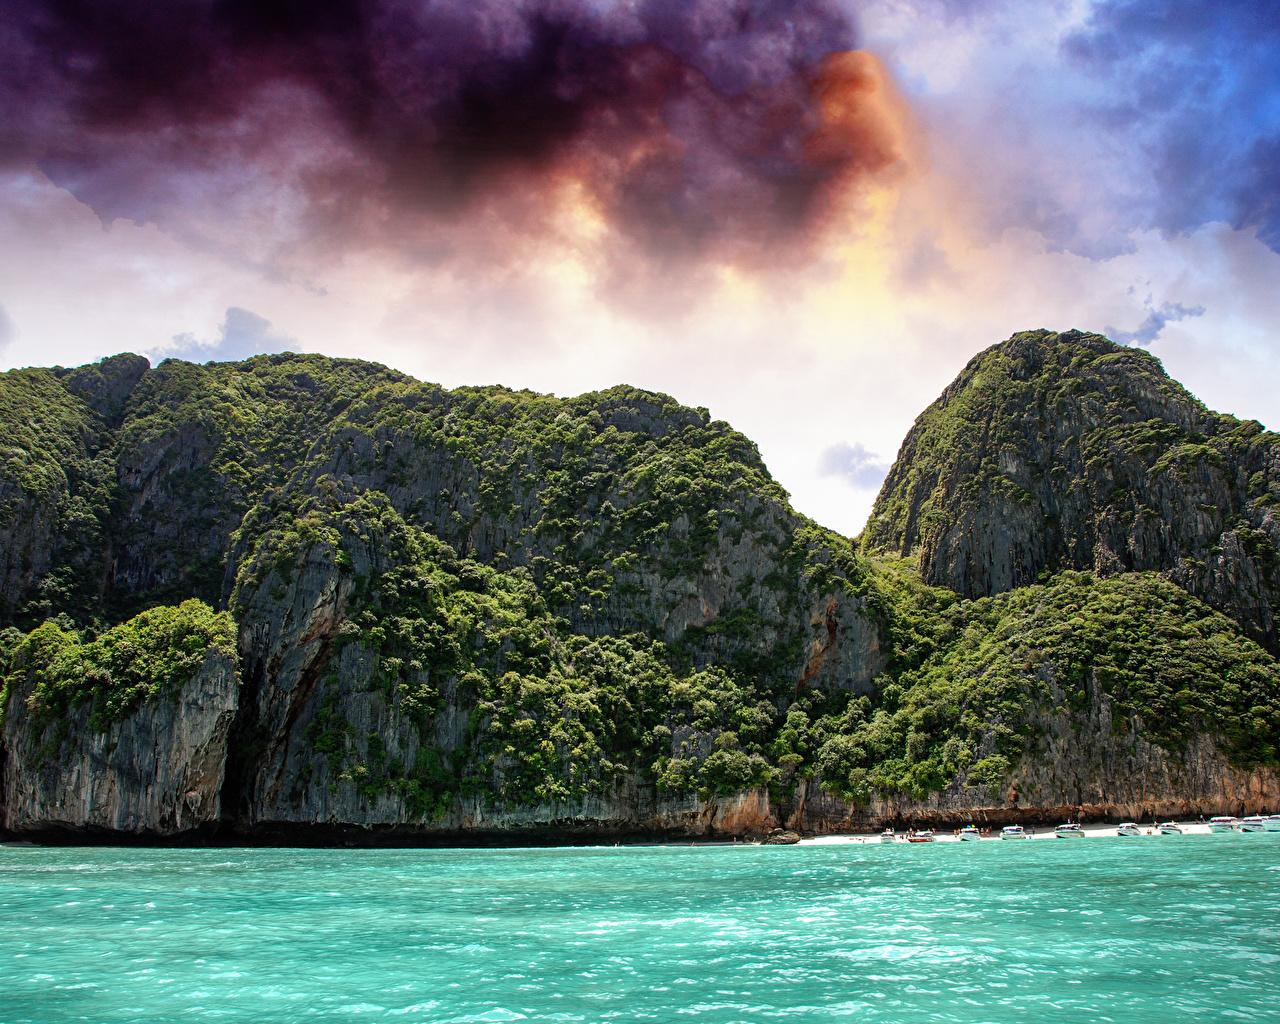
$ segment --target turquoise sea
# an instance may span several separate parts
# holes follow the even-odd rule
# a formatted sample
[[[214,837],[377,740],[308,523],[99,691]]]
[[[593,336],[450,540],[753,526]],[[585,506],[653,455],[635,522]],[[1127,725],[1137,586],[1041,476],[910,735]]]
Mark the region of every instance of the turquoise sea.
[[[7,1023],[219,1022],[794,1021],[1008,1021],[1068,1013],[1077,1021],[1280,1021],[1280,834],[933,845],[731,846],[476,850],[133,849],[0,847],[0,1021]]]

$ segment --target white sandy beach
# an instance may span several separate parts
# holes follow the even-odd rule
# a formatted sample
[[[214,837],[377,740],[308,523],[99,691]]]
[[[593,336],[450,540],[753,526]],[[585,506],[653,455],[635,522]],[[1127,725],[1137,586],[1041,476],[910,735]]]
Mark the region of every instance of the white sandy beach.
[[[880,833],[866,833],[835,834],[801,839],[800,843],[810,845],[828,845],[858,843],[880,843]],[[1117,824],[1083,824],[1082,828],[1087,838],[1102,837],[1117,838]],[[1180,837],[1161,835],[1151,823],[1141,823],[1143,835],[1139,837],[1130,837],[1130,841],[1151,838],[1173,841]],[[1178,821],[1184,835],[1201,834],[1211,834],[1207,823]],[[1052,826],[1034,826],[1034,833],[1027,837],[1029,841],[1057,840]],[[938,831],[936,835],[936,842],[960,842],[959,836],[949,831]],[[999,825],[994,825],[990,836],[984,837],[979,842],[1000,842]],[[1233,833],[1244,838],[1265,837],[1268,833]],[[906,831],[900,830],[897,834],[899,841],[905,843]],[[1229,840],[1232,836],[1222,833],[1221,838]]]

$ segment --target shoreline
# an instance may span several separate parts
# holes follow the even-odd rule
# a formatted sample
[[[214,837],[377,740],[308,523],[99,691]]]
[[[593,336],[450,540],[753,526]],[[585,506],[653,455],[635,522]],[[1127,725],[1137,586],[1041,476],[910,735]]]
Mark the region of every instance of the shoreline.
[[[187,833],[165,836],[95,830],[60,829],[26,833],[0,832],[0,847],[63,847],[213,849],[535,849],[602,847],[670,847],[768,845],[807,846],[882,844],[880,830],[798,834],[798,840],[768,842],[768,836],[690,835],[652,833],[600,834],[542,831],[528,835],[513,832],[456,833],[360,832],[337,835],[328,830],[252,836],[231,832],[211,833]],[[1081,824],[1085,838],[1117,838],[1117,822],[1098,822]],[[1206,821],[1175,820],[1184,835],[1213,835]],[[1053,826],[1027,826],[1027,840],[1057,840]],[[935,831],[935,843],[961,843],[957,830]],[[1161,836],[1154,822],[1139,823],[1143,838]],[[1001,841],[998,825],[976,842]],[[906,845],[907,829],[894,830],[897,842]]]
[[[880,842],[880,833],[846,833],[801,838],[799,845],[836,845]],[[1086,838],[1117,838],[1117,823],[1091,823],[1080,825]],[[1183,835],[1213,835],[1207,822],[1174,820],[1182,830]],[[1023,841],[1057,840],[1053,826],[1038,826],[1028,829],[1029,835]],[[1154,823],[1138,823],[1142,831],[1141,837],[1126,837],[1132,839],[1153,837],[1166,838],[1179,838],[1175,836],[1162,836]],[[958,834],[949,831],[935,833],[937,842],[957,843],[961,842]],[[977,842],[1003,842],[996,827],[990,835],[981,837]],[[896,832],[897,841],[905,844],[906,830]],[[1240,833],[1235,834],[1268,834],[1264,833]]]

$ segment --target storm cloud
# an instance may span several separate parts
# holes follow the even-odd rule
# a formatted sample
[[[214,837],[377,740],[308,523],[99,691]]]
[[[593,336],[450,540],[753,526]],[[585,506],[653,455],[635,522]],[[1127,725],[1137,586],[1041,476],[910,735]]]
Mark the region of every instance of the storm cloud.
[[[567,210],[587,235],[612,239],[649,259],[765,263],[801,249],[857,185],[900,161],[900,125],[877,60],[859,50],[850,15],[836,0],[638,0],[443,0],[439,2],[194,0],[160,4],[139,0],[15,0],[0,30],[0,100],[11,113],[0,138],[1,159],[35,166],[106,219],[181,222],[194,207],[249,220],[268,235],[290,224],[294,246],[363,243],[383,237],[421,246],[423,258],[448,258],[431,248],[441,226],[499,221],[505,232],[539,234]]]

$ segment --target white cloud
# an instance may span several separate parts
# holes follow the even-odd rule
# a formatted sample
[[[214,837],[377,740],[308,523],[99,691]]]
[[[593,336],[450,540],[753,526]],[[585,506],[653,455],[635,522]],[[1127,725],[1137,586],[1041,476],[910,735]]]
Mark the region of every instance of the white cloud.
[[[1118,343],[1148,347],[1158,340],[1165,326],[1169,323],[1204,315],[1206,309],[1202,306],[1188,307],[1178,303],[1166,303],[1157,308],[1152,307],[1149,300],[1145,303],[1149,313],[1135,329],[1128,331],[1111,326],[1104,329],[1107,336]]]
[[[13,323],[3,305],[0,305],[0,353],[3,353],[16,336],[16,329]]]
[[[839,442],[824,449],[817,462],[820,475],[839,477],[857,490],[877,490],[890,469],[890,464],[875,453],[868,450],[860,443]]]
[[[107,227],[63,192],[34,179],[0,209],[0,278],[6,282],[5,307],[22,330],[0,354],[3,365],[79,363],[124,350],[164,353],[178,335],[258,349],[280,346],[372,359],[444,385],[496,383],[568,394],[624,382],[668,392],[687,405],[704,405],[757,442],[766,462],[801,511],[847,534],[860,530],[876,493],[823,470],[822,453],[838,443],[864,453],[895,453],[912,422],[977,351],[1019,330],[1038,327],[1094,329],[1143,321],[1147,294],[1206,309],[1204,316],[1168,322],[1153,348],[1170,371],[1213,407],[1280,424],[1280,396],[1271,385],[1280,369],[1280,258],[1249,234],[1214,224],[1185,237],[1133,234],[1129,253],[1102,262],[1054,250],[1035,232],[1007,231],[986,240],[949,201],[946,181],[922,179],[818,267],[786,279],[749,281],[728,275],[686,309],[655,319],[613,307],[570,262],[549,260],[484,282],[457,275],[449,266],[413,267],[352,254],[327,268],[315,288],[267,279],[151,229],[119,221]],[[205,348],[196,358],[245,353]]]
[[[246,359],[258,354],[300,349],[297,340],[274,332],[269,320],[249,310],[234,306],[227,308],[216,338],[202,339],[188,331],[173,336],[168,346],[152,350],[147,354],[173,356],[194,361],[233,361]]]

